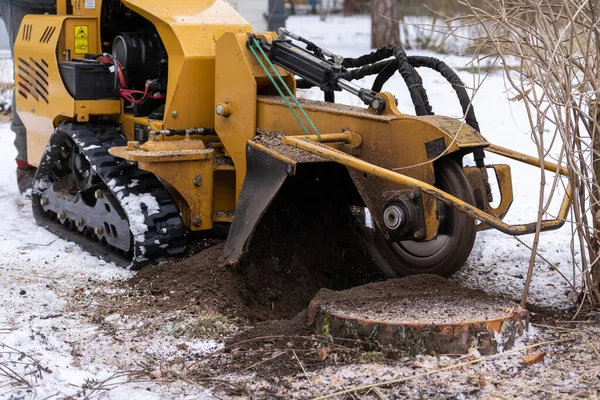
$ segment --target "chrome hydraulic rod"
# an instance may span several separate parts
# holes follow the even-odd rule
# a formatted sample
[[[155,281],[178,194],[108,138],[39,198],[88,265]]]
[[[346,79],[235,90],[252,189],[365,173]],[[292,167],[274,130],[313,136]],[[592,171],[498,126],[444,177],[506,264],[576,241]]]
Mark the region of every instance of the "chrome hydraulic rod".
[[[337,81],[337,85],[342,89],[354,95],[359,96],[362,88],[347,80],[340,77]]]

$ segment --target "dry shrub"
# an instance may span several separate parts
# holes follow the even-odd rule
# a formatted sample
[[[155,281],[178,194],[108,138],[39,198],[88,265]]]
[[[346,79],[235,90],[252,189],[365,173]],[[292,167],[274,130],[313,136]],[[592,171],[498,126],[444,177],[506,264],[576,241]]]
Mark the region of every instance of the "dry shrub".
[[[600,133],[598,126],[600,113],[596,113],[600,83],[598,49],[600,45],[599,8],[596,0],[511,0],[497,1],[487,0],[484,6],[465,0],[456,1],[469,10],[460,20],[462,24],[471,26],[475,24],[481,26],[485,33],[478,41],[475,53],[476,60],[492,57],[505,69],[510,89],[515,92],[514,100],[523,103],[527,109],[532,137],[537,146],[540,159],[549,158],[549,148],[559,149],[557,161],[569,169],[568,179],[573,189],[571,197],[574,240],[572,244],[578,247],[580,257],[573,259],[573,282],[584,288],[579,301],[587,301],[596,306],[600,305],[600,185]],[[549,202],[544,200],[545,179],[542,173],[538,223],[547,213]],[[538,231],[535,238],[528,279],[530,283],[539,235]],[[552,198],[561,182],[557,177],[547,195]],[[524,299],[527,295],[527,284]]]

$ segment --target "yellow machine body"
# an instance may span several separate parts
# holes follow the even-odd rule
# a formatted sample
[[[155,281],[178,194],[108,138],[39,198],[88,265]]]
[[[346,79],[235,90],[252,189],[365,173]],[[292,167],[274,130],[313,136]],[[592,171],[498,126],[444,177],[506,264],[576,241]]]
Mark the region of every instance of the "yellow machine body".
[[[15,47],[15,57],[17,109],[28,131],[29,164],[38,165],[54,129],[63,121],[109,120],[121,126],[130,144],[110,150],[112,154],[130,161],[159,177],[177,203],[189,231],[210,230],[216,222],[232,222],[246,177],[247,150],[258,131],[270,131],[300,138],[304,132],[247,46],[251,26],[224,0],[121,0],[126,7],[144,18],[154,26],[168,54],[169,66],[164,118],[160,120],[126,113],[122,100],[95,100],[77,101],[65,90],[58,64],[70,57],[99,53],[108,45],[102,41],[102,0],[96,0],[92,9],[86,9],[83,0],[59,0],[58,15],[30,15],[24,19]],[[423,197],[423,211],[426,229],[418,239],[427,240],[435,238],[439,222],[437,211],[442,201],[496,227],[501,222],[488,203],[470,205],[435,188],[434,161],[452,153],[462,154],[490,146],[486,139],[462,121],[440,116],[416,117],[404,114],[396,108],[394,97],[388,93],[379,93],[387,103],[386,109],[379,113],[370,108],[360,108],[315,101],[302,101],[303,109],[323,136],[322,142],[304,146],[305,140],[287,141],[283,143],[317,155],[325,162],[332,161],[346,166],[365,204],[369,206],[376,221],[380,221],[384,199],[392,193],[414,188],[431,195]],[[502,190],[502,204],[496,209],[505,214],[512,201],[509,170],[501,166],[496,169]],[[168,129],[191,130],[197,128],[215,129],[213,135],[190,134],[181,139],[159,133]],[[291,73],[278,66],[277,70],[292,93],[296,94],[296,81]],[[134,142],[135,125],[144,126],[151,134],[146,143]],[[481,172],[475,168],[466,171],[475,188],[481,189]],[[263,149],[279,159],[286,160],[295,168],[295,162],[275,149]],[[266,41],[275,40],[276,34],[267,32],[259,36]],[[369,169],[359,162],[385,169],[389,174]],[[350,131],[355,141],[340,139]],[[348,159],[335,156],[343,153]]]

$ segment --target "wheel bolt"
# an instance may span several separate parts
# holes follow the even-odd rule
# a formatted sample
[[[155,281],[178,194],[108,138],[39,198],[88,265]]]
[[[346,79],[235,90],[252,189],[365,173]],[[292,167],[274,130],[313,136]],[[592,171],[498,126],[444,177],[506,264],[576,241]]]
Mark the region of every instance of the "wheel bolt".
[[[45,206],[48,204],[48,199],[43,197],[40,200],[40,205]]]
[[[67,214],[63,211],[61,211],[57,213],[57,217],[61,220],[65,219],[66,215]]]
[[[103,198],[103,193],[100,189],[96,190],[94,194],[96,199],[99,199]]]
[[[76,222],[76,226],[78,227],[82,227],[84,224],[84,222],[82,218],[77,218]]]
[[[100,226],[96,226],[94,229],[94,233],[99,236],[103,234],[103,228]]]

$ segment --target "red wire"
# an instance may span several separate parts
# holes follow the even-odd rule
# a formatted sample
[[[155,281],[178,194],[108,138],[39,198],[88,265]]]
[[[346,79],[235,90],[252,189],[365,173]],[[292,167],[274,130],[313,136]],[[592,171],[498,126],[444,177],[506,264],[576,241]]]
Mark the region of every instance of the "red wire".
[[[123,73],[123,67],[121,63],[116,59],[117,66],[117,70],[118,78],[122,87],[119,91],[120,95],[126,100],[134,104],[138,105],[143,103],[148,99],[161,99],[166,97],[166,95],[160,95],[156,96],[148,93],[151,83],[146,83],[144,91],[128,89]],[[141,99],[136,99],[133,95],[142,95]],[[107,57],[106,61],[110,61]]]
[[[122,97],[134,104],[141,104],[148,99],[161,99],[165,97],[165,95],[161,95],[157,96],[149,94],[148,92],[151,85],[147,83],[144,91],[124,89],[119,90]],[[132,96],[136,94],[140,94],[143,96],[139,99],[136,99]]]
[[[123,67],[122,67],[121,63],[117,60],[116,59],[117,65],[117,71],[121,86],[126,89],[127,87],[122,70]]]

